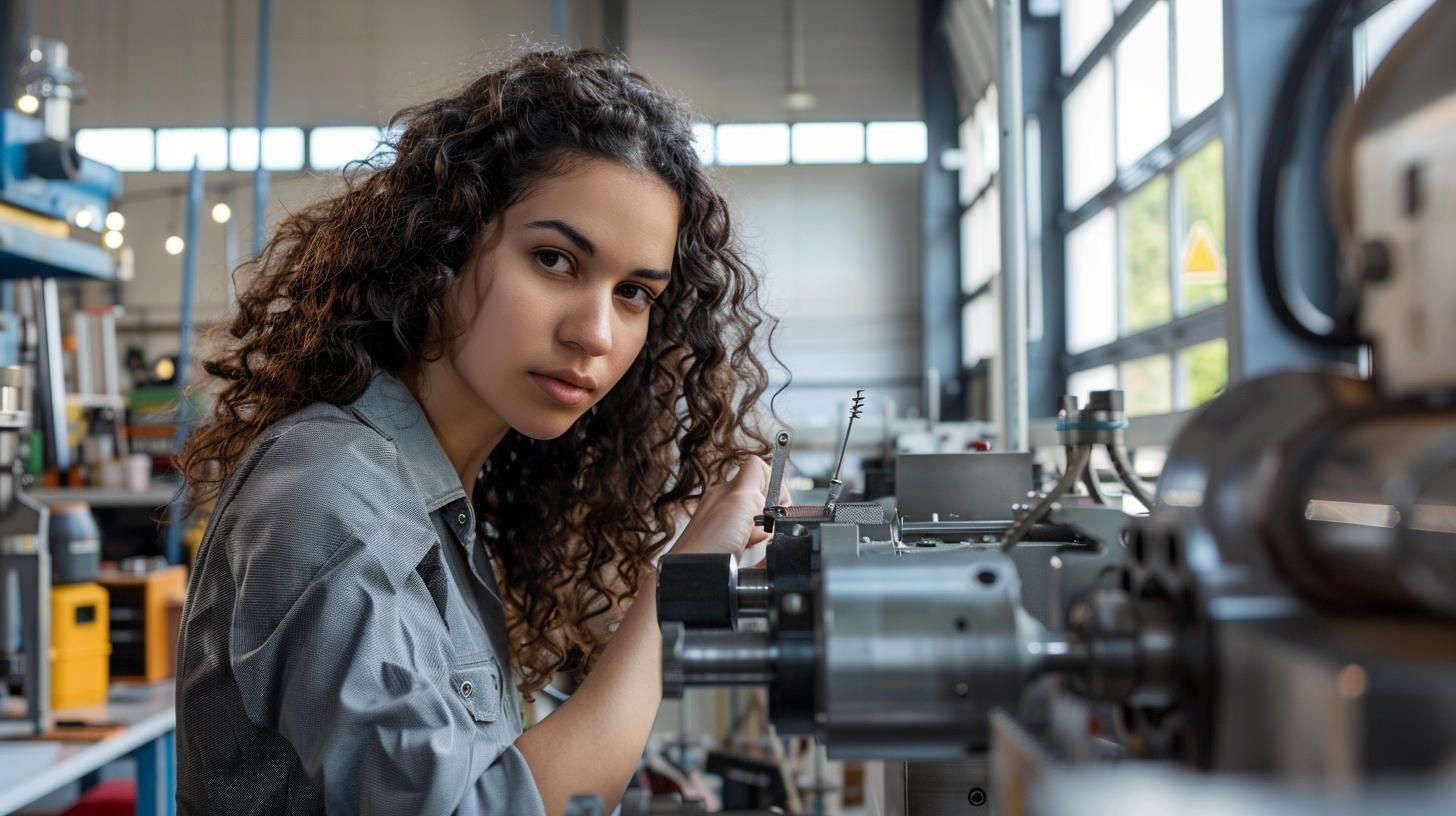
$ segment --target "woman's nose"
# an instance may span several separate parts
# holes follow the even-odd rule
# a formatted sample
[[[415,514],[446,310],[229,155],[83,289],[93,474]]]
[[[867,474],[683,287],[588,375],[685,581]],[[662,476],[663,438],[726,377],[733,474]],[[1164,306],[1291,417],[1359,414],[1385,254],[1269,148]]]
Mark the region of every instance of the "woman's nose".
[[[605,356],[612,348],[612,323],[611,319],[612,297],[610,292],[604,293],[591,292],[583,294],[572,307],[563,321],[559,334],[560,341],[590,356]]]

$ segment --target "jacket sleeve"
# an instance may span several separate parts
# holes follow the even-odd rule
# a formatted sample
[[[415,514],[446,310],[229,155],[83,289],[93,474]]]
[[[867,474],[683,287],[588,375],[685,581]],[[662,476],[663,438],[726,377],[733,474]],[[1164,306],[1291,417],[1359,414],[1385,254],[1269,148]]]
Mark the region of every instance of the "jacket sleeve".
[[[430,522],[385,513],[390,507],[356,504],[381,501],[377,491],[349,487],[319,503],[300,504],[297,497],[321,494],[318,481],[310,488],[306,464],[290,471],[287,462],[307,463],[310,446],[329,443],[325,432],[302,442],[280,439],[268,456],[282,453],[284,466],[269,469],[269,481],[233,511],[231,535],[267,544],[243,549],[253,554],[233,567],[240,582],[233,610],[229,659],[249,720],[282,735],[295,751],[306,773],[322,784],[329,814],[545,814],[541,799],[524,758],[512,744],[516,736],[500,715],[501,686],[508,684],[494,655],[471,665],[455,665],[447,627],[420,566],[440,554]],[[360,450],[362,477],[379,464],[378,451]],[[412,565],[398,560],[422,552],[426,557]],[[355,485],[378,484],[373,477],[349,479]],[[400,541],[423,541],[429,545],[400,546]]]

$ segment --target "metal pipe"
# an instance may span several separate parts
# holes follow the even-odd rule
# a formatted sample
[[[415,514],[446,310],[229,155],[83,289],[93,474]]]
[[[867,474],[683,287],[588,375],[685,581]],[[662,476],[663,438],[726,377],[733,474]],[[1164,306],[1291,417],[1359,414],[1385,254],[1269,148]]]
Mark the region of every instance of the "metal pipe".
[[[259,0],[257,74],[255,123],[257,128],[258,144],[257,164],[254,176],[253,257],[261,256],[265,243],[265,224],[267,203],[269,198],[269,174],[265,166],[263,156],[264,137],[268,121],[270,65],[271,57],[271,0]]]
[[[1089,657],[1087,645],[1070,639],[1064,634],[1057,632],[1048,632],[1042,639],[1032,641],[1027,644],[1027,650],[1032,662],[1034,674],[1049,672],[1074,672],[1083,670],[1088,665]]]
[[[1002,374],[1001,443],[1005,451],[1028,451],[1027,332],[1025,229],[1024,126],[1022,96],[1021,35],[1021,4],[1019,0],[998,0],[996,7],[998,39],[998,70],[997,79],[1000,146],[1001,269],[1000,273],[1001,311],[1000,317]]]
[[[566,4],[565,0],[553,0],[552,5],[552,23],[553,35],[559,44],[566,44],[567,24],[566,20],[567,14]]]
[[[4,73],[8,83],[4,89],[4,99],[0,101],[0,107],[8,108],[13,106],[17,95],[19,73],[17,67],[20,63],[20,49],[29,42],[34,12],[34,0],[30,0],[21,6],[20,25],[16,26],[15,0],[0,0],[0,68]]]
[[[38,326],[38,346],[36,396],[37,410],[46,441],[47,465],[64,472],[71,465],[65,411],[65,383],[62,356],[62,347],[57,285],[55,278],[35,278],[34,283],[34,303]]]
[[[787,9],[788,15],[788,56],[790,80],[790,91],[805,89],[806,75],[804,53],[802,0],[788,0]]]
[[[1056,503],[1080,477],[1088,465],[1092,449],[1090,445],[1082,445],[1074,448],[1068,460],[1067,467],[1053,489],[1017,520],[1007,532],[1003,544],[1003,550],[1008,551],[1015,547],[1053,508]]]
[[[193,304],[197,264],[199,223],[204,193],[203,172],[195,159],[189,178],[186,212],[180,310],[181,322],[178,352],[175,371],[178,401],[176,412],[175,448],[180,453],[188,437],[192,420],[188,406],[186,388],[189,374],[190,352],[193,330]],[[169,507],[169,521],[165,555],[170,564],[182,563],[181,551],[182,515],[185,491],[179,489]]]
[[[1082,481],[1090,496],[1097,504],[1104,505],[1108,504],[1107,496],[1102,491],[1096,471],[1091,465],[1089,459],[1089,464],[1082,474]],[[1067,458],[1070,462],[1072,450],[1070,446],[1066,449]]]
[[[1134,472],[1123,445],[1110,444],[1105,446],[1119,478],[1130,493],[1151,512],[1154,506],[1154,497],[1141,482]]]
[[[744,569],[737,572],[737,604],[739,617],[764,617],[772,601],[772,587],[765,569]]]
[[[693,630],[685,633],[681,648],[682,674],[686,685],[718,686],[729,685],[746,685],[759,686],[771,684],[775,677],[774,667],[779,658],[779,648],[769,640],[768,633],[719,630]]]

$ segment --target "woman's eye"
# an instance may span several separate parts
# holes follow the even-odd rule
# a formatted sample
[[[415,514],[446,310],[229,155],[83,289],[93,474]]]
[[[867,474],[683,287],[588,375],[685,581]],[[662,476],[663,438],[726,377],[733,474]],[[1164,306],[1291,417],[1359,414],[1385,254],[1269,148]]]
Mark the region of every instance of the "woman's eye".
[[[650,306],[657,299],[651,290],[643,286],[635,284],[629,284],[619,288],[619,293],[633,305],[644,308]]]
[[[556,273],[571,273],[571,264],[568,256],[558,251],[546,249],[533,252],[538,263],[548,271]]]

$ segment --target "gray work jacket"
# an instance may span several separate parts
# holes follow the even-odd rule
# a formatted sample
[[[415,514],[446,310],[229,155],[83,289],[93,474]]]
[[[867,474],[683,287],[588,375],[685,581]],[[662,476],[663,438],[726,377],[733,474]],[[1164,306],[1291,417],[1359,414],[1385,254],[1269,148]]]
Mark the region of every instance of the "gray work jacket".
[[[488,557],[477,534],[473,509],[415,398],[397,378],[379,373],[357,403],[343,407],[317,402],[263,432],[223,490],[193,566],[183,618],[177,676],[178,810],[188,814],[541,814],[545,811],[528,767],[513,743],[521,731],[521,713],[511,678],[503,608]]]

